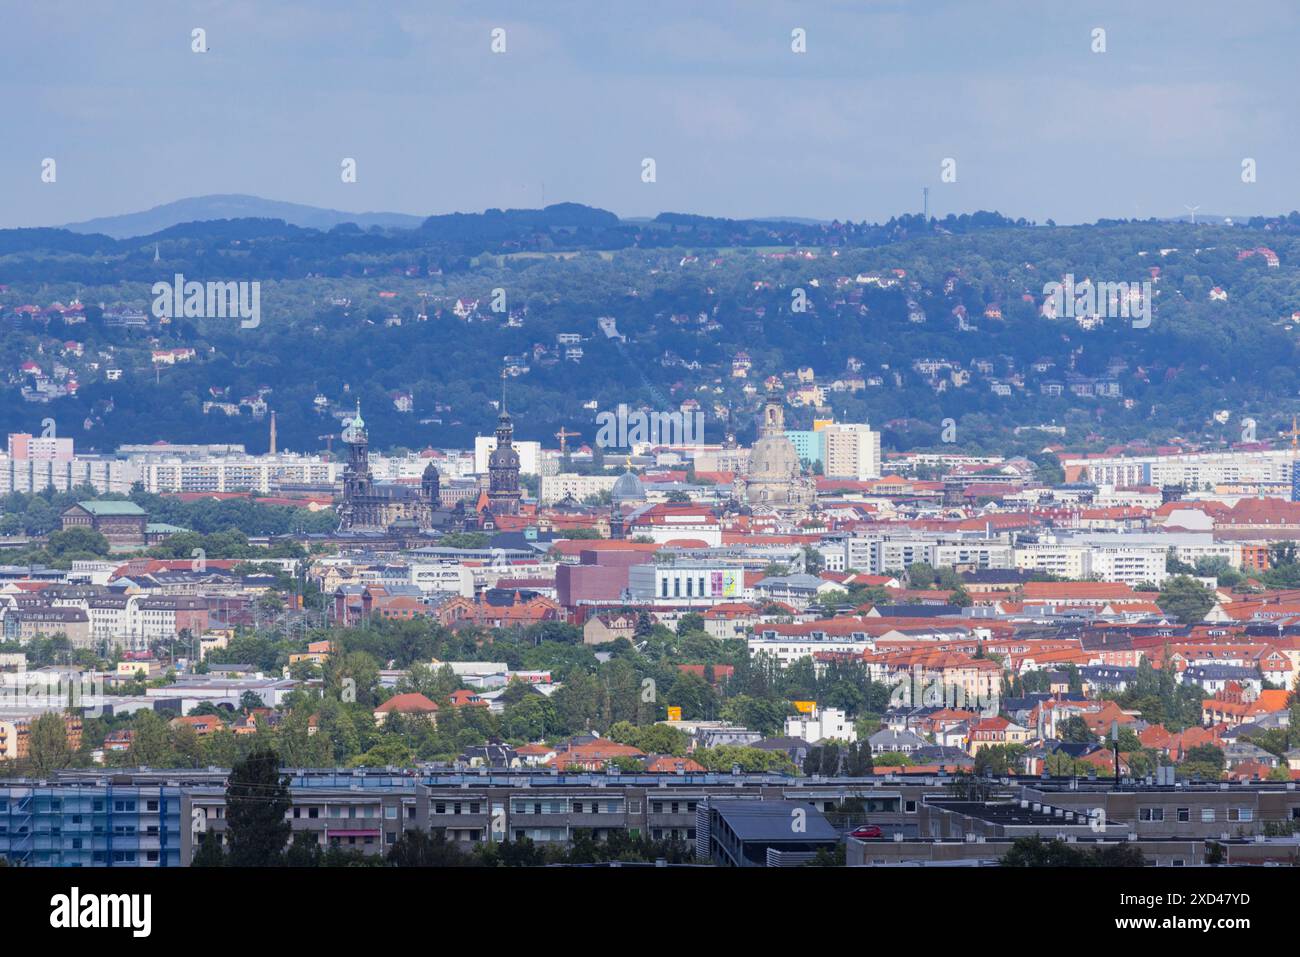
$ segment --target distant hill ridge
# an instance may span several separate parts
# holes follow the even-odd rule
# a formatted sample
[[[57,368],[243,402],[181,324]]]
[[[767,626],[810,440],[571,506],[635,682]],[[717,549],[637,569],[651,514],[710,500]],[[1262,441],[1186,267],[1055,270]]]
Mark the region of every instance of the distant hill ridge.
[[[370,212],[356,213],[272,200],[244,194],[214,194],[178,200],[142,211],[87,220],[62,226],[73,233],[102,234],[117,239],[151,235],[181,224],[199,221],[243,219],[277,219],[299,227],[327,230],[344,223],[353,223],[365,230],[373,226],[411,229],[420,226],[425,217],[393,212]]]

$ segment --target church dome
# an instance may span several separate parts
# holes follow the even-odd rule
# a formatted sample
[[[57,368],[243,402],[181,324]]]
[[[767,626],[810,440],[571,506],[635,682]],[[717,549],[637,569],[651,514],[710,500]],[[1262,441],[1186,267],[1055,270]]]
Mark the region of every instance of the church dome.
[[[646,493],[643,484],[637,476],[629,470],[617,478],[611,490],[611,498],[614,503],[633,502],[646,502]]]
[[[783,409],[780,397],[773,392],[765,402],[759,437],[753,445],[746,475],[739,484],[748,503],[756,507],[772,508],[784,512],[797,512],[805,510],[816,500],[815,484],[803,474],[803,469],[795,445],[785,433]]]
[[[754,444],[749,463],[749,477],[753,480],[785,480],[800,474],[801,467],[797,452],[791,440],[784,435],[768,435],[757,440]]]

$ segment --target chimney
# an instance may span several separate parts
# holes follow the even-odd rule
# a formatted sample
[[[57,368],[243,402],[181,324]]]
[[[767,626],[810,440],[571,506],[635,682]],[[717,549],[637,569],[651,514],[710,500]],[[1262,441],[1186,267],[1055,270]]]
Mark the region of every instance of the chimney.
[[[270,414],[269,455],[275,455],[277,451],[277,439],[276,414],[274,410]]]

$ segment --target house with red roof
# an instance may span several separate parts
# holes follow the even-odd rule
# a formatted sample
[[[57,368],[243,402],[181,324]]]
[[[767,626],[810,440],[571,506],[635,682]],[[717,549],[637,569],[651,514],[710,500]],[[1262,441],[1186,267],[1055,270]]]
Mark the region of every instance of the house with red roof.
[[[676,666],[680,672],[693,674],[708,680],[712,674],[711,684],[716,686],[720,682],[730,680],[734,674],[734,665],[720,664],[680,664]]]
[[[516,753],[526,766],[541,766],[550,762],[556,755],[556,749],[548,745],[539,742],[526,744],[516,749]]]
[[[489,707],[488,702],[484,701],[477,693],[467,689],[460,689],[453,692],[449,697],[449,705],[454,708],[465,707]]]
[[[438,607],[436,615],[441,624],[450,627],[467,624],[498,628],[505,628],[535,624],[545,621],[559,621],[564,619],[562,607],[554,600],[540,595],[524,600],[519,592],[515,592],[510,604],[497,605],[484,600],[475,600],[460,596],[451,599]]]
[[[688,757],[679,757],[664,755],[646,755],[645,771],[649,773],[677,773],[702,772],[706,770],[702,765]]]
[[[705,624],[705,630],[711,637],[721,640],[743,637],[761,620],[760,610],[754,605],[738,602],[724,602],[711,607],[702,613]]]
[[[1225,725],[1232,727],[1253,722],[1266,715],[1282,712],[1288,710],[1290,693],[1284,689],[1262,689],[1257,697],[1253,697],[1236,682],[1229,682],[1227,686],[1213,698],[1202,700],[1202,723],[1208,725]]]
[[[421,693],[414,692],[394,695],[377,707],[373,713],[377,725],[383,725],[391,714],[400,714],[404,716],[425,718],[436,721],[436,713],[439,709],[437,704]]]
[[[604,770],[609,763],[619,758],[631,758],[639,760],[645,758],[645,753],[634,747],[603,739],[597,739],[587,743],[570,745],[557,750],[555,756],[547,763],[559,770],[577,769],[591,771]]]
[[[1023,744],[1030,739],[1031,733],[1028,729],[1001,716],[982,719],[970,725],[968,744],[969,753],[974,756],[984,747]]]
[[[178,717],[169,722],[170,727],[177,728],[188,725],[198,736],[206,736],[222,729],[225,724],[216,715],[202,715],[200,716]]]
[[[1137,594],[1129,584],[1115,582],[1070,581],[1048,582],[1029,581],[1022,586],[1023,601],[1027,605],[1076,606],[1113,607],[1127,603],[1145,602],[1145,598]]]

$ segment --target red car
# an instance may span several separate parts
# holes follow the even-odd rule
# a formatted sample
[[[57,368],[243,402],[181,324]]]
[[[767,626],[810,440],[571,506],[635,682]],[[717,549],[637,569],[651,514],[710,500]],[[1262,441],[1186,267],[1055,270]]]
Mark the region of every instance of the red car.
[[[863,825],[851,831],[849,836],[856,839],[879,839],[883,837],[882,829],[876,825]]]

